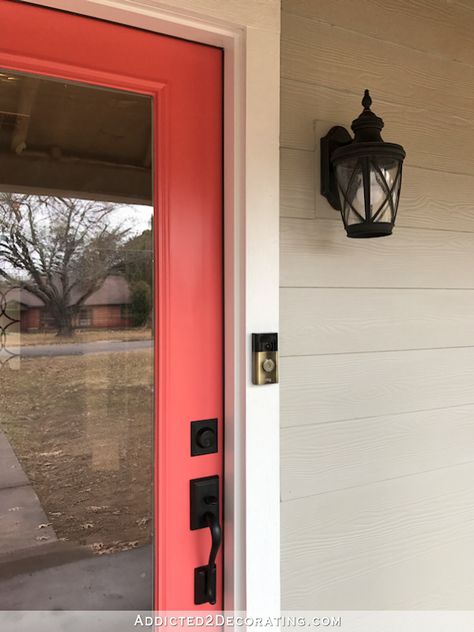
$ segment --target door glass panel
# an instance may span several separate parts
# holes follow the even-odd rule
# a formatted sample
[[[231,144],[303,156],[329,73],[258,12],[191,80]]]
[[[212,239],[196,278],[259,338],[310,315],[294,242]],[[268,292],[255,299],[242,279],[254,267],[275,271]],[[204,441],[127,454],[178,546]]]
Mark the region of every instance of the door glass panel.
[[[152,97],[4,71],[0,71],[0,610],[131,610],[152,608],[153,458],[154,390],[153,313]]]

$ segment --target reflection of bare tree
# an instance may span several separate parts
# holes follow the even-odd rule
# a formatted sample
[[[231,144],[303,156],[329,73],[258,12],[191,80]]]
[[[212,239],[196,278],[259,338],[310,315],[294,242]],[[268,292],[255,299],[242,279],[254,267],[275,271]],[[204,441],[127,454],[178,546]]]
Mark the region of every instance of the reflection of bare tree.
[[[58,335],[73,335],[73,317],[87,298],[97,291],[107,277],[120,261],[122,244],[129,230],[120,225],[112,225],[111,218],[117,206],[111,203],[50,196],[38,196],[9,193],[0,193],[0,276],[9,282],[21,285],[41,300],[56,326]]]

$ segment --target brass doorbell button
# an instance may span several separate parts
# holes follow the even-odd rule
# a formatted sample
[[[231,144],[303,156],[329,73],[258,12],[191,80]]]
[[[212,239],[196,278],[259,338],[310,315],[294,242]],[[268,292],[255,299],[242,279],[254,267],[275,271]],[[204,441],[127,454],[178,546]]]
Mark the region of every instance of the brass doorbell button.
[[[252,334],[252,383],[258,385],[278,383],[278,333],[266,333],[264,334]]]
[[[263,361],[262,366],[263,370],[268,373],[271,373],[275,368],[275,363],[272,359],[268,358]]]

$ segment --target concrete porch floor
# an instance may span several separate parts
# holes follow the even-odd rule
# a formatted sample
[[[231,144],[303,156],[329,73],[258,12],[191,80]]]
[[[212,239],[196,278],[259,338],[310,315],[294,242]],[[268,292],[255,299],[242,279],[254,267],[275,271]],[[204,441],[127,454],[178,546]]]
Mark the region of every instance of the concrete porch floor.
[[[137,549],[108,555],[88,557],[59,565],[48,565],[48,559],[37,558],[33,563],[23,560],[15,566],[19,573],[7,572],[6,578],[2,579],[2,569],[0,565],[0,610],[130,610],[152,610],[153,575],[152,546],[148,545]]]

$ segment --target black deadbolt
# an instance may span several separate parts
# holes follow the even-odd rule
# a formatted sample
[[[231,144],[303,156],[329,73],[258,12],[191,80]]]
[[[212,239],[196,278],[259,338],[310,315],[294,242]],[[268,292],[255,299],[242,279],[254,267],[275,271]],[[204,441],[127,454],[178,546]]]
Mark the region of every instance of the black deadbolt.
[[[191,422],[191,456],[202,455],[216,453],[218,449],[218,434],[217,419],[208,419]]]

